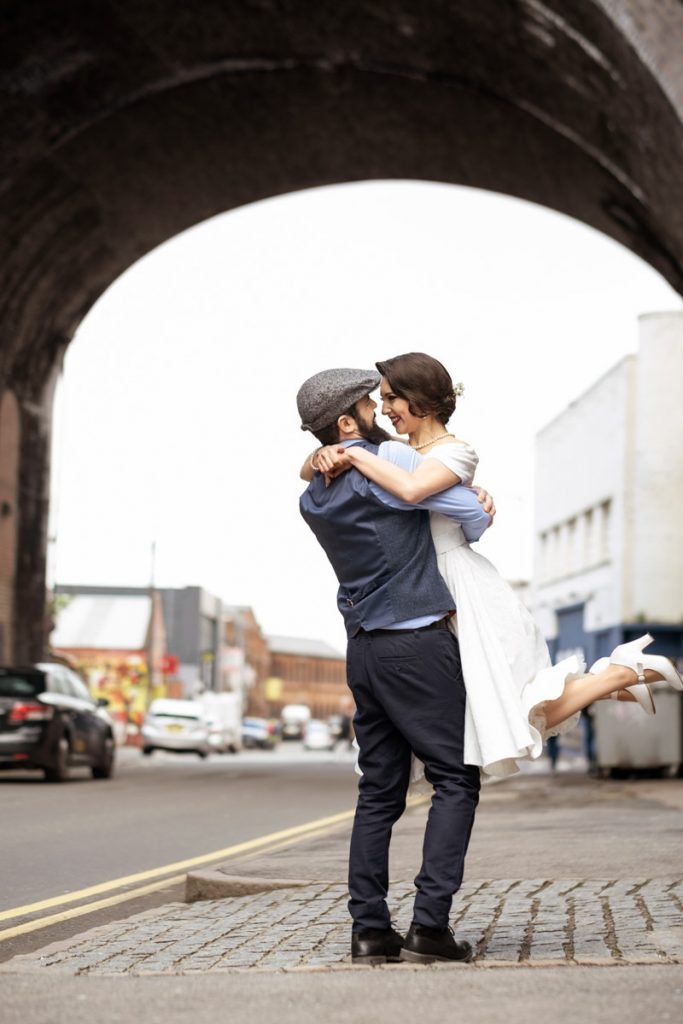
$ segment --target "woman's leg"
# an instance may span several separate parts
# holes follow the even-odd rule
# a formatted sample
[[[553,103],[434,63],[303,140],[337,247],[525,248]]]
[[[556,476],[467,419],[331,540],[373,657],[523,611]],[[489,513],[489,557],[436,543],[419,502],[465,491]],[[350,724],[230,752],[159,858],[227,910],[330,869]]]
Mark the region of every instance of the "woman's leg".
[[[577,712],[588,706],[592,701],[607,698],[614,690],[622,690],[638,681],[634,670],[618,665],[611,664],[605,670],[595,675],[588,674],[577,679],[567,681],[563,692],[560,697],[546,702],[543,706],[547,727],[552,728],[569,718]],[[656,672],[646,670],[645,675],[646,681],[652,681],[661,678]]]

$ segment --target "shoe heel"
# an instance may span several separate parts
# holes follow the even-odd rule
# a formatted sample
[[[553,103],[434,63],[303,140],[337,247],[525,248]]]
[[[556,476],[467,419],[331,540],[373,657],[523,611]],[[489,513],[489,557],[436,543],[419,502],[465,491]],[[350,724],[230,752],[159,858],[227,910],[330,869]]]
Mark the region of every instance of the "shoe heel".
[[[379,955],[372,956],[369,955],[365,956],[352,956],[352,964],[357,965],[376,966],[387,963],[387,956]]]
[[[664,679],[668,683],[676,690],[683,691],[683,680],[675,667],[669,659],[661,655],[652,655],[644,662],[644,667],[658,672]]]
[[[609,660],[613,662],[617,659],[625,657],[628,658],[634,656],[636,651],[642,653],[645,647],[649,646],[654,639],[649,633],[623,644],[618,645],[611,654]],[[622,662],[616,662],[620,664],[625,664]]]
[[[432,955],[418,953],[404,948],[401,950],[400,957],[401,962],[407,962],[425,964],[430,964],[435,962],[437,958]]]
[[[637,702],[647,714],[652,716],[656,714],[656,708],[650,686],[646,683],[637,683],[626,688],[635,698]]]

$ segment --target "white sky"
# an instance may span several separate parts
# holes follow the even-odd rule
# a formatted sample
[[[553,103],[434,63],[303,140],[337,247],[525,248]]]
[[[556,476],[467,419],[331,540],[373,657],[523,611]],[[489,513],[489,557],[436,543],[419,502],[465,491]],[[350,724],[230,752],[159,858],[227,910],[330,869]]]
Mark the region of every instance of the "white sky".
[[[335,186],[272,199],[218,217],[171,240],[130,268],[93,307],[68,350],[56,401],[50,567],[50,582],[144,585],[149,582],[151,541],[156,540],[156,585],[201,585],[230,603],[251,604],[265,632],[317,637],[344,649],[344,629],[335,604],[336,582],[321,550],[298,514],[299,466],[316,442],[300,430],[294,395],[305,378],[330,366],[364,366],[406,351],[421,350],[438,357],[467,388],[450,427],[481,454],[477,480],[493,493],[500,513],[479,547],[508,578],[529,577],[532,567],[534,434],[621,357],[637,348],[637,315],[680,306],[680,299],[656,272],[613,241],[569,218],[530,204],[485,192],[429,183],[393,182]],[[577,467],[567,466],[568,487]]]

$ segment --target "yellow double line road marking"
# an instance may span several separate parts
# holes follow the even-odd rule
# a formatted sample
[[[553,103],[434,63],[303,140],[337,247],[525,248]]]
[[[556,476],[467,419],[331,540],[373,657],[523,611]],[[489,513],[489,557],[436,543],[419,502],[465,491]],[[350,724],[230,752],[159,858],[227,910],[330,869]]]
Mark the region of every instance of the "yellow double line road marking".
[[[24,917],[105,894],[127,886],[137,886],[132,889],[78,906],[65,911],[47,915],[0,931],[0,942],[33,931],[137,898],[184,881],[186,871],[213,862],[288,846],[307,838],[315,838],[352,820],[355,810],[350,810],[282,830],[209,853],[115,879],[75,891],[0,912],[0,922]],[[408,806],[415,806],[425,801],[425,796],[408,800]],[[149,882],[140,887],[139,882]]]
[[[185,875],[179,875],[137,889],[76,907],[64,912],[49,915],[0,931],[0,941],[6,940],[81,916],[133,899],[180,882],[184,880]],[[74,899],[81,899],[81,894],[75,892]],[[12,916],[24,916],[18,913]]]

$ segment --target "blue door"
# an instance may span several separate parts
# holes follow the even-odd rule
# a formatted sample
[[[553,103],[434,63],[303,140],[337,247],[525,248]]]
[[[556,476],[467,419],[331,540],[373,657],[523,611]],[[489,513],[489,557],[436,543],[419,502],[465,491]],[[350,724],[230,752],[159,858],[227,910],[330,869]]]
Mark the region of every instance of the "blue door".
[[[588,652],[588,637],[584,630],[584,603],[557,610],[558,633],[556,644],[555,660],[559,661],[573,654],[578,655],[585,659]]]

